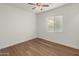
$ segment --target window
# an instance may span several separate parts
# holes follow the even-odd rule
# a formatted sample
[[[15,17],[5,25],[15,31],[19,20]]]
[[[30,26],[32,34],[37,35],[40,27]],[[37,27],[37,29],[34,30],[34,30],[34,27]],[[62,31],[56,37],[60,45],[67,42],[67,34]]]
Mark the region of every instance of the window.
[[[63,30],[63,17],[61,16],[51,16],[53,17],[49,17],[47,23],[48,21],[48,31],[51,32],[62,32]]]

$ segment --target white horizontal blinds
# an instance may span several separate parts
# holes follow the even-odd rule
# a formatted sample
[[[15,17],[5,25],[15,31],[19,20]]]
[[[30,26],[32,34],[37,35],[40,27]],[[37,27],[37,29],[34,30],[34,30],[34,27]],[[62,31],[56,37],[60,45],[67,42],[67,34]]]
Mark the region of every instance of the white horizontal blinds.
[[[63,17],[61,16],[51,16],[53,17],[49,17],[48,22],[48,31],[51,32],[62,32],[63,30]]]
[[[62,32],[63,30],[63,17],[61,16],[55,16],[55,32]]]
[[[49,17],[48,22],[48,31],[50,32],[54,32],[54,25],[55,21],[54,23],[54,17]]]

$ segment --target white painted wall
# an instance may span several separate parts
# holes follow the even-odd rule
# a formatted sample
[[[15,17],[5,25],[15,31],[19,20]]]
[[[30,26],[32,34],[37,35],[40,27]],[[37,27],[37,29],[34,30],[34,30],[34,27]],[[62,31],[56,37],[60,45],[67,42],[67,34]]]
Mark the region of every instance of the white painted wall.
[[[29,12],[26,10],[21,9],[14,7],[9,6],[4,4],[0,4],[0,48],[2,48],[16,44],[21,42],[26,41],[30,39],[32,39],[36,37],[36,15],[30,12]]]
[[[62,44],[67,45],[72,47],[77,48],[79,49],[79,25],[78,27],[79,23],[79,4],[72,4],[63,6],[59,8],[53,9],[55,10],[50,10],[50,11],[38,14],[36,18],[36,15],[35,14],[30,12],[26,10],[21,9],[14,7],[9,6],[4,4],[0,4],[0,49],[5,47],[13,45],[21,42],[26,41],[32,38],[35,38],[36,36],[36,32],[38,36],[38,37],[45,38],[46,38],[50,41],[56,42]],[[49,32],[46,31],[46,24],[47,26],[46,21],[47,17],[52,16],[54,15],[62,15],[63,17],[63,21],[64,25],[63,28],[63,32],[58,33],[57,31],[57,33]],[[37,32],[36,29],[36,25],[37,27]],[[37,24],[36,22],[37,20]]]
[[[37,30],[38,34],[37,32],[38,37],[48,39],[50,41],[51,41],[62,44],[72,47],[79,49],[79,4],[67,4],[69,5],[65,5],[59,8],[53,9],[55,10],[50,10],[50,11],[38,14],[37,19],[38,19],[37,22],[38,26],[37,24]],[[46,27],[47,23],[46,25],[46,21],[47,17],[53,16],[54,15],[58,15],[63,16],[63,32],[54,32],[56,33],[52,32],[47,32]]]

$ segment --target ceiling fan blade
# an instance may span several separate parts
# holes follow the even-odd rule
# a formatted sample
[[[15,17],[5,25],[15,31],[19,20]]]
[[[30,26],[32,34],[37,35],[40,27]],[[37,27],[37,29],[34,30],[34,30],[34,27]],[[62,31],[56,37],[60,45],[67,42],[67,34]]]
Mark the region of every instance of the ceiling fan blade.
[[[35,7],[31,8],[33,9],[37,8]]]
[[[44,7],[49,7],[49,5],[41,5]]]
[[[39,5],[39,3],[36,3],[36,5]]]
[[[33,3],[29,3],[27,4],[34,5],[34,3]]]

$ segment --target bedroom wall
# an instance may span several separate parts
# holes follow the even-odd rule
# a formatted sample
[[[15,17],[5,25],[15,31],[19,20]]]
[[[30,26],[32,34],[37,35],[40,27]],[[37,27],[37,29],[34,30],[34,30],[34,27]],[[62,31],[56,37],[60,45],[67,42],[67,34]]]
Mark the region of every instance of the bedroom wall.
[[[37,24],[37,33],[38,37],[46,39],[50,41],[58,43],[69,46],[75,48],[79,49],[79,4],[67,4],[69,5],[65,5],[61,7],[54,9],[53,9],[49,11],[37,14],[37,20],[38,18],[37,22],[38,26]],[[57,16],[55,15],[63,16],[63,32],[49,32],[46,30],[47,26],[45,25],[47,25],[46,21],[48,17],[53,16]]]
[[[36,15],[33,13],[26,10],[21,9],[9,6],[5,4],[0,4],[0,49],[5,47],[13,45],[21,42],[26,41],[30,39],[32,39],[36,37]]]

